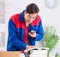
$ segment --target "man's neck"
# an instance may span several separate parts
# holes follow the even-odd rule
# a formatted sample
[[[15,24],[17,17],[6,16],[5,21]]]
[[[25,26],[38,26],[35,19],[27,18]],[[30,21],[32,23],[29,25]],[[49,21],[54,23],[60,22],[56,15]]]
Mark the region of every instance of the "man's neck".
[[[30,24],[26,23],[26,26],[29,27],[29,25]]]

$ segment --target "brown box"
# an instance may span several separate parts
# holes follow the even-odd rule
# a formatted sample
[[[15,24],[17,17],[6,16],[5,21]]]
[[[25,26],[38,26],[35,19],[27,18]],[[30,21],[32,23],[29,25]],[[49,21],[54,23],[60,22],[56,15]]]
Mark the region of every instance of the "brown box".
[[[14,51],[10,52],[12,51],[7,52],[3,51],[5,52],[1,51],[0,53],[0,57],[19,57],[19,52],[12,52]]]

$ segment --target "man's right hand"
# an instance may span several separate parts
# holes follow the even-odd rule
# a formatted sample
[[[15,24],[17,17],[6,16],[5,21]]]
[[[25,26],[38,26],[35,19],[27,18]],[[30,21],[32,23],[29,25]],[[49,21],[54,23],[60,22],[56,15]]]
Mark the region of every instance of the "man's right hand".
[[[26,50],[37,48],[36,46],[31,46],[27,45],[26,48]]]

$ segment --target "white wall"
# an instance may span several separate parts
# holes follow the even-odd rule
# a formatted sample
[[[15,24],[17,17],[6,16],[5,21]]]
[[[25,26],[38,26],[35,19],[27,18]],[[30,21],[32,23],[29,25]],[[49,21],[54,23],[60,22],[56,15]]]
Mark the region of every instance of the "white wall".
[[[54,9],[49,9],[45,6],[45,0],[6,0],[6,23],[8,28],[8,21],[11,15],[15,14],[16,13],[23,11],[25,8],[29,3],[33,2],[36,3],[39,7],[40,8],[40,11],[39,14],[41,17],[42,18],[43,26],[51,25],[54,26],[56,28],[56,33],[60,36],[60,26],[59,25],[60,24],[60,20],[59,19],[60,19],[60,0],[57,0],[57,4],[56,7]],[[60,41],[57,44],[56,48],[54,49],[51,54],[53,54],[54,55],[56,52],[60,52],[60,46],[59,45],[60,44]],[[6,30],[7,33],[8,35],[8,31]],[[6,28],[6,29],[8,29]],[[54,53],[54,54],[53,54]],[[51,56],[52,57],[52,56]]]

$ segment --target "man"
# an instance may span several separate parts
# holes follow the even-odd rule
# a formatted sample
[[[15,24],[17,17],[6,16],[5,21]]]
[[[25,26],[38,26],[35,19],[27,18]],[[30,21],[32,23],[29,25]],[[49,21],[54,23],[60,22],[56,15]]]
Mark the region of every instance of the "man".
[[[35,41],[40,41],[43,37],[44,33],[41,19],[39,15],[38,16],[39,10],[39,9],[37,5],[33,3],[31,3],[31,5],[30,3],[22,13],[16,14],[11,17],[9,21],[8,30],[8,40],[7,47],[7,51],[21,51],[26,49],[35,48],[36,46],[35,45]]]

